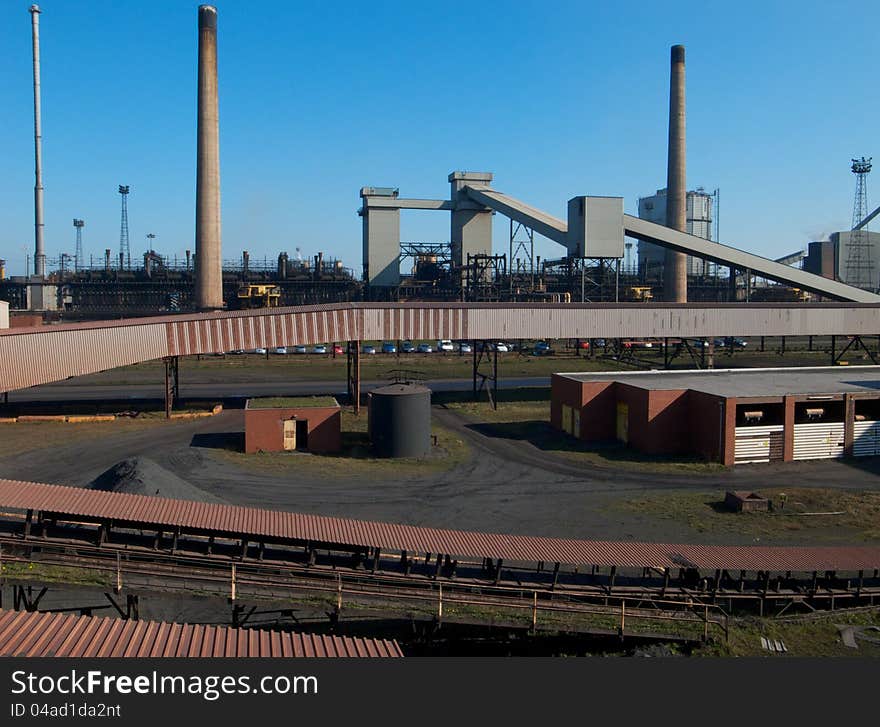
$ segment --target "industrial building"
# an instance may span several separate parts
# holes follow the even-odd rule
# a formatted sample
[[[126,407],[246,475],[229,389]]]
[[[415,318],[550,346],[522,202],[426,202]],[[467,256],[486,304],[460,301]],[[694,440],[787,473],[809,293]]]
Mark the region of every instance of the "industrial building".
[[[686,232],[707,240],[712,240],[714,196],[705,192],[701,187],[686,193]],[[638,242],[638,274],[645,280],[662,273],[666,250],[659,246],[646,242]],[[663,188],[656,191],[654,195],[640,198],[638,202],[638,218],[665,225],[667,210],[667,189]],[[710,274],[710,265],[708,261],[688,255],[687,260],[687,273],[688,277],[706,276]]]
[[[651,455],[697,455],[729,466],[747,463],[839,458],[845,456],[872,456],[880,454],[880,367],[870,366],[854,370],[837,367],[669,372],[555,374],[552,378],[551,422],[554,427],[587,442],[619,442]]]
[[[808,272],[831,279],[835,279],[848,284],[854,284],[850,279],[856,272],[848,262],[850,258],[851,242],[855,233],[851,231],[833,232],[826,241],[809,242],[807,255],[804,260],[804,269]],[[860,243],[864,248],[867,258],[864,264],[873,271],[874,289],[880,287],[880,233],[863,230],[860,234]]]
[[[341,408],[332,396],[318,397],[296,397],[251,399],[246,402],[244,415],[245,423],[245,453],[295,451],[308,451],[316,453],[338,452],[341,448]]]

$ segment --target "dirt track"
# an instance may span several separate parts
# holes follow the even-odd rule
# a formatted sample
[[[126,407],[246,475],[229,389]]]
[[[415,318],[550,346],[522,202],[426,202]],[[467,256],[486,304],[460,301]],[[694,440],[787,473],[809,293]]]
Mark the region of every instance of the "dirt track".
[[[668,489],[723,490],[775,486],[809,485],[880,489],[878,461],[793,463],[784,465],[744,467],[715,474],[649,474],[571,464],[524,441],[482,435],[451,411],[435,407],[437,422],[457,433],[471,447],[471,457],[464,463],[448,471],[379,482],[356,476],[344,479],[312,474],[300,476],[247,471],[226,461],[212,444],[243,430],[243,411],[230,409],[210,419],[161,423],[141,431],[113,433],[94,441],[81,441],[0,457],[0,476],[4,477],[84,486],[109,467],[131,456],[144,455],[209,493],[231,503],[430,526],[581,538],[709,541],[718,539],[642,514],[623,515],[608,508],[616,501],[647,490]],[[796,542],[796,534],[786,542]]]

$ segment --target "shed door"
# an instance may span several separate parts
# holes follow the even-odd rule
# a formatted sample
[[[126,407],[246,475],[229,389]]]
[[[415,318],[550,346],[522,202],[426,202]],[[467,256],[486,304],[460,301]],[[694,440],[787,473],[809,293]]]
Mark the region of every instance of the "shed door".
[[[616,411],[616,438],[623,443],[628,443],[628,404],[618,401]]]
[[[296,429],[297,421],[292,419],[283,421],[283,447],[284,451],[292,451],[296,449]]]
[[[874,421],[856,421],[854,424],[854,435],[853,456],[874,456],[880,454],[880,422]]]
[[[570,432],[573,437],[580,438],[580,415],[581,413],[579,409],[573,409],[572,412],[571,428],[571,432]]]

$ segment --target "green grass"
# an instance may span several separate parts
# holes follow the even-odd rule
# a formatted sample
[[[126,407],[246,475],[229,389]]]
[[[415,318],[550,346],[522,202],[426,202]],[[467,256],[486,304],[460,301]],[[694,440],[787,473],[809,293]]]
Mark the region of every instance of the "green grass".
[[[880,645],[856,639],[858,650],[847,647],[842,643],[836,624],[847,625],[880,626],[880,608],[869,611],[853,612],[839,611],[815,614],[801,618],[763,619],[757,618],[731,619],[729,643],[725,644],[722,637],[692,652],[699,656],[744,657],[764,656],[770,658],[805,657],[880,657]],[[788,651],[784,654],[771,653],[761,647],[761,636],[783,642]],[[880,633],[868,632],[872,638],[880,637]]]
[[[339,405],[333,396],[292,396],[290,397],[266,397],[250,399],[247,407],[253,409],[292,408],[323,407],[335,407]]]
[[[379,479],[395,478],[422,477],[427,474],[448,471],[465,462],[470,456],[470,449],[455,433],[436,425],[432,426],[432,432],[438,443],[426,457],[389,459],[372,457],[367,430],[367,415],[365,411],[356,417],[350,410],[343,410],[341,418],[342,440],[342,449],[339,453],[305,454],[293,452],[276,452],[247,454],[231,449],[213,450],[216,456],[237,467],[251,471],[308,476],[324,476],[335,479],[361,479],[367,484]]]
[[[457,412],[476,425],[485,433],[510,439],[526,441],[546,453],[553,454],[566,461],[593,467],[635,470],[643,472],[707,474],[726,470],[723,465],[695,457],[646,455],[616,443],[588,443],[569,436],[551,427],[549,423],[550,415],[549,389],[528,389],[524,399],[516,400],[515,390],[499,392],[499,406],[496,411],[486,402],[465,402],[447,401],[445,407]],[[546,392],[546,401],[541,398],[542,392]]]
[[[54,446],[98,440],[110,435],[114,436],[130,432],[136,432],[159,425],[174,426],[177,422],[166,422],[163,416],[159,417],[128,419],[119,419],[109,422],[83,423],[48,422],[24,422],[0,425],[0,436],[4,445],[0,450],[0,460],[27,452],[46,449],[51,450]]]
[[[4,580],[64,583],[83,585],[109,586],[114,578],[106,572],[74,567],[48,565],[37,562],[24,563],[20,562],[3,563],[0,569]]]
[[[724,492],[720,490],[648,492],[615,501],[606,507],[609,511],[663,520],[685,526],[694,532],[715,536],[745,538],[760,542],[787,540],[851,543],[855,540],[872,543],[880,541],[880,493],[820,488],[771,488],[760,488],[759,493],[778,503],[783,492],[786,496],[785,508],[771,511],[738,513],[727,510],[723,504]],[[832,515],[811,515],[803,513],[839,513]]]

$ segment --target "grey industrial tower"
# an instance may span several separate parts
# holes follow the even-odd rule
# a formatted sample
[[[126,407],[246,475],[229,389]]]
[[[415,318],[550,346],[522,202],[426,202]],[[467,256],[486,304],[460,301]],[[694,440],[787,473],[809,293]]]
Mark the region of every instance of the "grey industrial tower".
[[[846,262],[846,275],[845,279],[848,284],[860,288],[874,291],[877,287],[877,281],[875,277],[867,227],[859,225],[867,215],[866,178],[872,167],[872,158],[852,159],[851,171],[856,175],[857,181],[853,210],[852,225]]]

